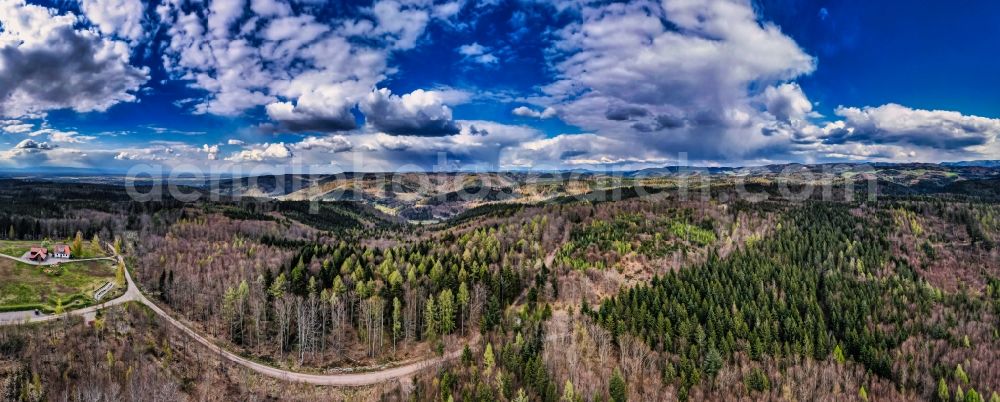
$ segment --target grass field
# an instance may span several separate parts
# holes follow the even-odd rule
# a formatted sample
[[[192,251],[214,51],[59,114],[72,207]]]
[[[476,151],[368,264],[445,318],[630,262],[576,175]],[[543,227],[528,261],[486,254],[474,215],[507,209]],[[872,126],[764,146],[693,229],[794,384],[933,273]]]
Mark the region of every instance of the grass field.
[[[54,311],[58,300],[62,300],[63,307],[67,310],[85,307],[94,303],[93,296],[94,291],[109,281],[113,281],[115,276],[115,265],[109,261],[91,261],[60,264],[58,267],[43,267],[30,265],[3,258],[0,262],[0,311],[15,311],[39,309],[48,312]],[[46,273],[45,269],[55,272]],[[110,294],[106,300],[114,296]]]
[[[16,257],[20,257],[25,253],[29,251],[31,247],[43,244],[43,241],[0,241],[0,254],[4,254]],[[102,257],[107,255],[99,248],[95,248],[88,239],[82,243],[83,246],[82,255],[77,258],[87,258]],[[52,240],[48,242],[48,247],[50,254],[53,250],[53,246],[57,244],[63,244],[72,245],[72,239],[65,239],[63,240]]]

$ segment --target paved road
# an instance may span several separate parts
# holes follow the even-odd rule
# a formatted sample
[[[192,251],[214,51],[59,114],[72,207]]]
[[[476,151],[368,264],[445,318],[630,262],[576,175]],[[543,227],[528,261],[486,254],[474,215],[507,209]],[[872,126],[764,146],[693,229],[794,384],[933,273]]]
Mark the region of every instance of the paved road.
[[[26,253],[25,256],[17,257],[4,254],[0,254],[0,257],[7,258],[16,261],[31,265],[40,266],[45,266],[54,265],[62,263],[70,263],[105,260],[114,261],[114,257],[104,257],[81,259],[68,259],[51,257],[42,262],[37,262],[24,257],[29,254]]]
[[[93,313],[100,309],[132,301],[138,302],[147,306],[173,326],[180,330],[221,358],[244,367],[260,374],[281,380],[319,385],[352,387],[370,385],[408,377],[426,368],[434,367],[444,361],[456,358],[461,355],[461,350],[456,350],[441,356],[383,370],[355,373],[321,374],[307,374],[284,370],[251,361],[230,352],[206,339],[184,324],[172,317],[142,294],[131,278],[131,274],[126,270],[127,291],[122,296],[102,304],[65,313],[61,315],[31,316],[11,321],[4,321],[0,314],[0,325],[12,325],[56,320],[65,316],[75,316]],[[123,258],[119,255],[115,255],[119,262],[124,263]]]

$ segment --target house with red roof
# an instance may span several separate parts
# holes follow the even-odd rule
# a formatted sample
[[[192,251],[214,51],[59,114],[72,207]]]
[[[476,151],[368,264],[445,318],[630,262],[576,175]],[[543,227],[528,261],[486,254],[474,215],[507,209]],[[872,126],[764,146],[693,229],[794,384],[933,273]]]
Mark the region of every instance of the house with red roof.
[[[28,259],[38,262],[44,262],[48,257],[48,250],[44,247],[31,247],[28,255]]]
[[[58,244],[54,246],[52,256],[55,258],[63,258],[67,259],[71,258],[71,250],[69,246],[64,244]]]

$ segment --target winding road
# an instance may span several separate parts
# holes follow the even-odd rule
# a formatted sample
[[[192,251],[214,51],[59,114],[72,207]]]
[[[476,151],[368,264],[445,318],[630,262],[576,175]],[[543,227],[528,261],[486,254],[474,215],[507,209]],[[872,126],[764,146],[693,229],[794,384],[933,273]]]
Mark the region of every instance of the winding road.
[[[309,374],[279,369],[243,358],[210,341],[168,314],[139,291],[132,278],[129,270],[125,270],[128,288],[122,296],[101,304],[56,315],[36,316],[29,312],[25,315],[0,315],[0,325],[16,325],[52,321],[68,316],[79,316],[94,313],[101,309],[129,302],[137,302],[145,305],[173,326],[183,332],[221,358],[230,362],[244,367],[257,373],[280,380],[326,386],[354,387],[371,385],[408,377],[427,368],[434,367],[443,362],[460,356],[461,350],[452,351],[442,356],[423,360],[405,365],[373,371],[354,373],[320,374]],[[124,264],[124,259],[119,255],[114,255],[120,263]]]

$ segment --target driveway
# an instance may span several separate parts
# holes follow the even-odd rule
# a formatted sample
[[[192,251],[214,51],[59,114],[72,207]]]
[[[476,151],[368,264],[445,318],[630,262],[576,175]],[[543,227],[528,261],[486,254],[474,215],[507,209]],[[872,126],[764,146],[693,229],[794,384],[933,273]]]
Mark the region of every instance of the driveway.
[[[4,254],[0,254],[0,257],[6,258],[31,265],[40,266],[49,266],[64,263],[68,263],[92,261],[106,260],[110,261],[114,261],[114,257],[104,257],[81,259],[71,259],[48,257],[44,262],[39,262],[29,259],[28,257],[30,253],[26,253],[20,257],[11,256]]]

